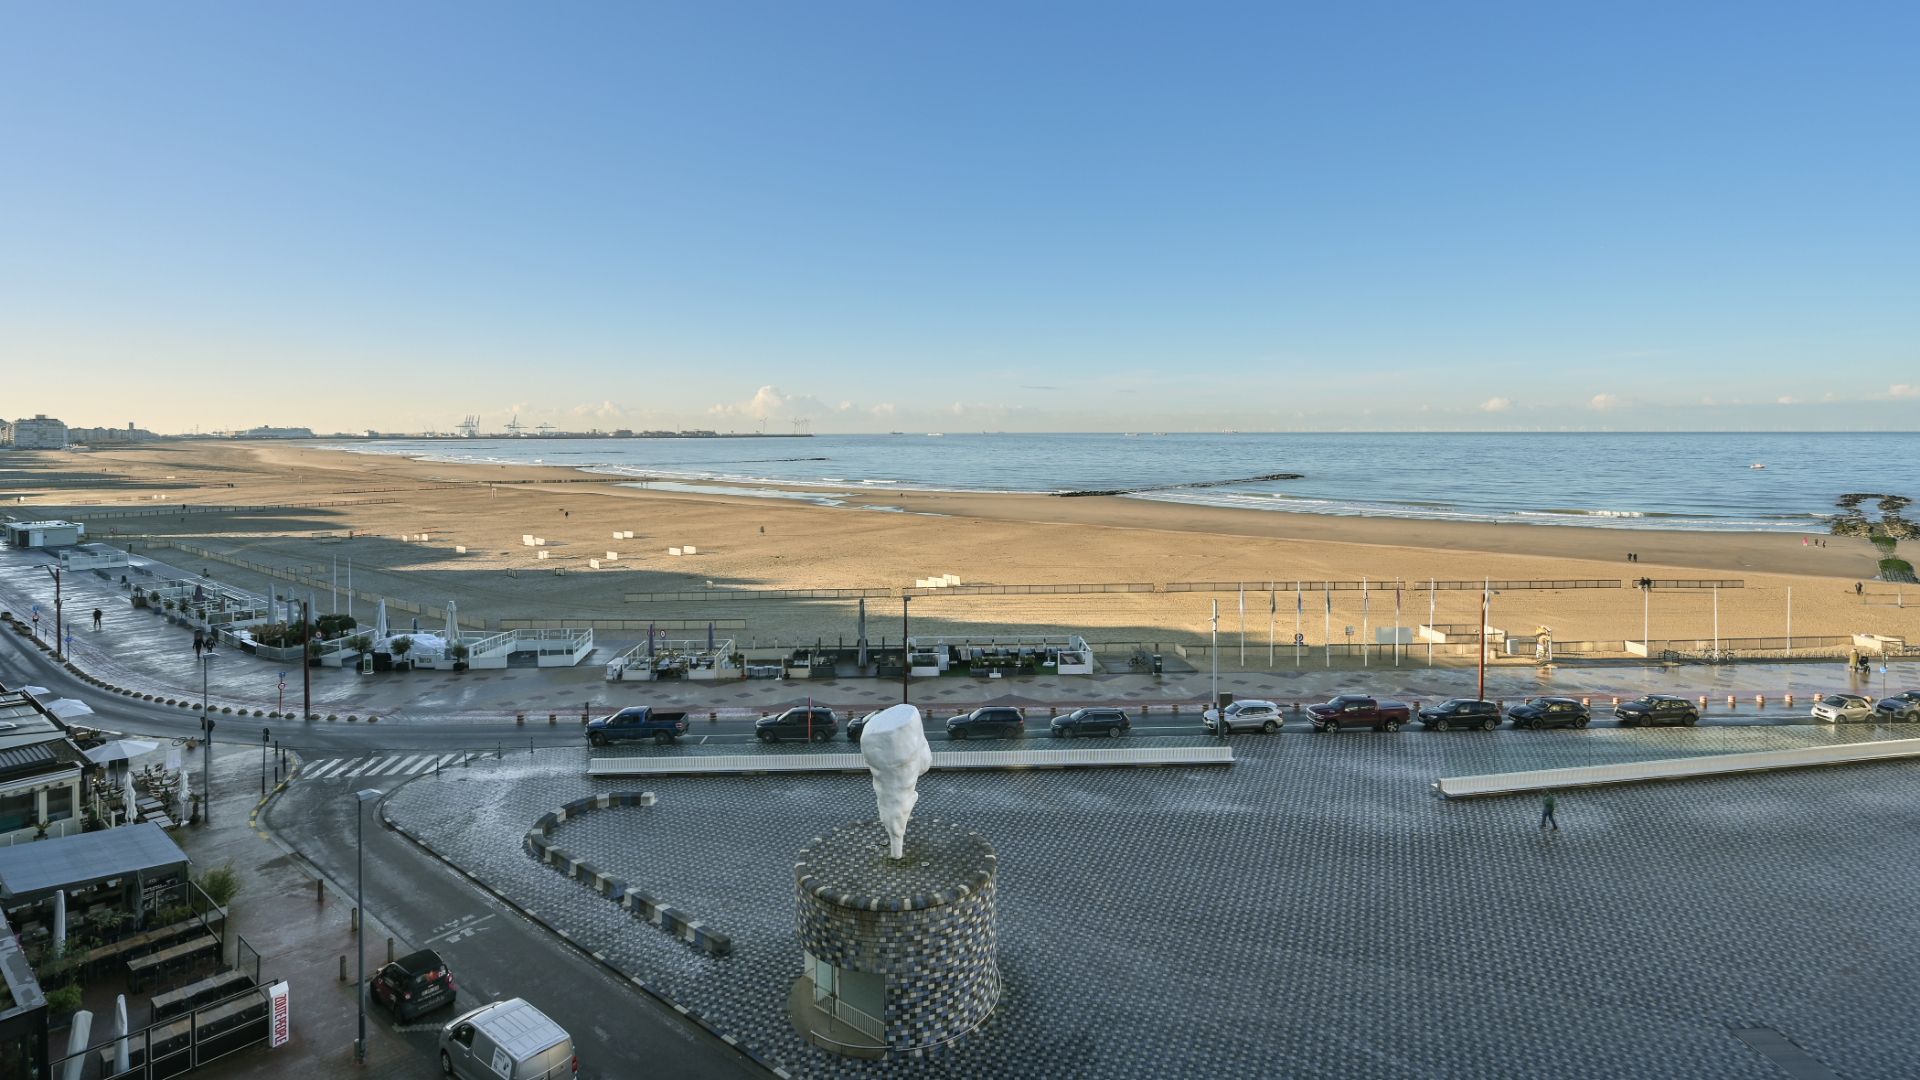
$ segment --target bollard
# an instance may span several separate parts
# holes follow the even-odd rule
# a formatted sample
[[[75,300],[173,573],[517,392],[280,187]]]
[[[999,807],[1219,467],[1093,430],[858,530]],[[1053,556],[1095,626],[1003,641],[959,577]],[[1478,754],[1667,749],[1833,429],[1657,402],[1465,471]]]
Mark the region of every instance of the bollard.
[[[1766,703],[1766,699],[1764,694],[1755,694],[1755,704],[1759,707],[1764,707]]]
[[[1703,710],[1708,706],[1708,699],[1706,695],[1701,695],[1698,700],[1699,707]]]
[[[549,714],[549,725],[552,726],[556,725],[558,719],[553,714]]]
[[[316,888],[316,902],[320,904],[324,904],[324,883],[317,878],[315,882]]]
[[[525,720],[524,714],[516,714],[516,726],[524,726]]]
[[[344,954],[339,955],[339,972],[338,979],[341,983],[347,981],[346,958]]]
[[[717,722],[717,711],[710,711],[709,716],[709,723]]]
[[[1792,707],[1794,702],[1794,696],[1791,692],[1784,695],[1784,702],[1787,707]]]
[[[1728,708],[1732,709],[1736,707],[1736,700],[1735,695],[1729,694],[1726,699]]]
[[[387,964],[393,964],[395,956],[395,945],[393,936],[386,937],[386,948]]]
[[[1581,699],[1581,703],[1583,707],[1591,707],[1590,697],[1584,696]]]
[[[1180,710],[1180,706],[1178,702],[1171,704],[1171,711],[1174,715],[1178,715]]]
[[[1057,708],[1050,706],[1048,713],[1049,718],[1055,717],[1058,715]]]
[[[1611,704],[1617,707],[1620,703],[1620,699],[1619,696],[1615,695],[1611,697]]]
[[[350,932],[357,935],[359,929],[360,913],[359,907],[355,907],[351,910],[350,917]]]

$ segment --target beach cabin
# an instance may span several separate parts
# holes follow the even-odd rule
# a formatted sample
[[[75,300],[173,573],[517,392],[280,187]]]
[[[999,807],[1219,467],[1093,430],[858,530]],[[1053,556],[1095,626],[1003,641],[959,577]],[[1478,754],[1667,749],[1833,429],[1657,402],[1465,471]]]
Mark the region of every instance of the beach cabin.
[[[86,534],[85,524],[61,520],[48,520],[32,522],[4,522],[5,539],[8,545],[15,548],[52,548],[69,547],[81,543]]]
[[[0,692],[0,846],[82,832],[84,825],[82,801],[84,777],[92,764],[70,739],[67,728],[26,692]]]

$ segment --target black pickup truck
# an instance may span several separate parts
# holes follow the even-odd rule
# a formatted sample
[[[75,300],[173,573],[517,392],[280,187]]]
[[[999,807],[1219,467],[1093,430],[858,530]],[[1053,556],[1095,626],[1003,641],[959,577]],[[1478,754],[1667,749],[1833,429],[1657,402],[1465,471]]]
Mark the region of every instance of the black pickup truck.
[[[650,739],[658,743],[672,742],[688,731],[687,714],[683,711],[663,711],[644,706],[625,708],[610,716],[589,721],[586,731],[590,745],[598,747],[620,742]]]
[[[1410,708],[1406,703],[1355,695],[1340,695],[1323,704],[1312,704],[1307,706],[1313,728],[1317,731],[1334,732],[1349,726],[1367,726],[1379,731],[1394,732],[1410,720]]]

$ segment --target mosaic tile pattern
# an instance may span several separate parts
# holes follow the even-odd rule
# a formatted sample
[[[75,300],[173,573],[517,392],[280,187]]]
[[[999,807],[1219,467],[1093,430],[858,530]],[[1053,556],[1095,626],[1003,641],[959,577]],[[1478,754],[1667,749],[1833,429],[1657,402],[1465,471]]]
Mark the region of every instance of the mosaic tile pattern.
[[[797,936],[803,951],[840,969],[877,974],[885,980],[884,1039],[889,1049],[904,1052],[941,1047],[976,1028],[991,1012],[999,996],[999,976],[995,961],[994,884],[997,859],[990,844],[978,835],[950,822],[916,818],[909,824],[901,861],[889,859],[886,834],[877,820],[846,825],[809,841],[794,864]]]
[[[856,1061],[807,1045],[789,1024],[784,1003],[802,964],[794,927],[794,854],[827,830],[872,810],[871,784],[861,775],[658,778],[655,807],[602,809],[555,826],[555,843],[702,916],[733,939],[732,955],[707,958],[525,856],[520,843],[531,823],[566,800],[622,786],[584,778],[585,751],[522,756],[412,781],[392,796],[388,812],[467,869],[800,1077],[1354,1077],[1517,1076],[1779,1078],[1779,1069],[1732,1034],[1732,1027],[1770,1027],[1849,1080],[1907,1078],[1919,1058],[1920,896],[1920,764],[1891,763],[1574,791],[1560,797],[1558,835],[1538,831],[1538,803],[1522,798],[1446,803],[1428,794],[1437,776],[1827,744],[1873,737],[1860,729],[1735,728],[1235,737],[1232,768],[929,774],[915,815],[958,822],[990,839],[998,855],[996,910],[1001,999],[990,1019],[954,1050],[920,1059]]]

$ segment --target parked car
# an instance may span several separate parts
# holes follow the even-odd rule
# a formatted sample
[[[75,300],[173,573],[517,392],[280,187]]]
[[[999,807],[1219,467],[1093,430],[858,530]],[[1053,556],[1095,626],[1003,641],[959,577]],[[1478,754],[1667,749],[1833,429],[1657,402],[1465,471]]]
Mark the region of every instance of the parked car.
[[[608,717],[592,720],[587,724],[586,733],[590,745],[598,747],[620,742],[650,739],[658,743],[672,742],[689,729],[685,711],[663,711],[644,706],[624,708]]]
[[[1336,732],[1344,727],[1365,726],[1378,731],[1394,732],[1411,719],[1410,707],[1402,702],[1357,695],[1339,695],[1326,702],[1307,706],[1314,729],[1321,732]]]
[[[1118,737],[1127,733],[1131,726],[1131,718],[1125,710],[1115,707],[1090,707],[1075,710],[1068,714],[1052,719],[1049,726],[1051,736],[1061,738],[1069,738],[1079,735],[1100,735],[1110,737]]]
[[[1614,713],[1623,726],[1678,725],[1692,726],[1697,723],[1700,714],[1694,703],[1678,696],[1659,694],[1650,694],[1634,700],[1623,702],[1614,708]]]
[[[958,715],[946,721],[946,730],[949,738],[956,741],[974,737],[1019,737],[1024,735],[1024,714],[1016,707],[982,707],[965,714]]]
[[[570,1080],[579,1074],[579,1061],[569,1033],[527,1002],[517,998],[482,1006],[445,1024],[438,1042],[442,1075],[470,1080]]]
[[[845,728],[847,740],[857,744],[865,725],[876,713],[869,712],[849,719]]]
[[[1429,729],[1443,732],[1452,729],[1476,729],[1492,731],[1502,722],[1499,707],[1493,702],[1477,699],[1465,699],[1453,698],[1419,710],[1418,719]]]
[[[1872,702],[1864,696],[1852,694],[1834,693],[1822,697],[1812,706],[1811,715],[1816,719],[1833,723],[1866,722],[1873,719],[1874,711]]]
[[[1237,730],[1260,730],[1271,734],[1284,725],[1284,716],[1275,702],[1253,699],[1233,701],[1222,710],[1216,708],[1207,710],[1201,715],[1207,732],[1215,734],[1230,734]]]
[[[420,950],[381,967],[369,982],[370,997],[390,1012],[397,1022],[404,1023],[434,1010],[452,1005],[456,998],[456,985],[451,971],[435,950]]]
[[[773,716],[759,718],[755,724],[755,736],[763,742],[784,740],[821,741],[831,739],[838,731],[837,715],[830,708],[798,706]]]
[[[1508,715],[1515,727],[1540,729],[1562,727],[1585,728],[1590,721],[1590,710],[1578,700],[1561,697],[1543,697],[1531,699],[1510,709]]]
[[[1920,690],[1911,690],[1879,700],[1875,706],[1875,719],[1880,722],[1920,722]]]

